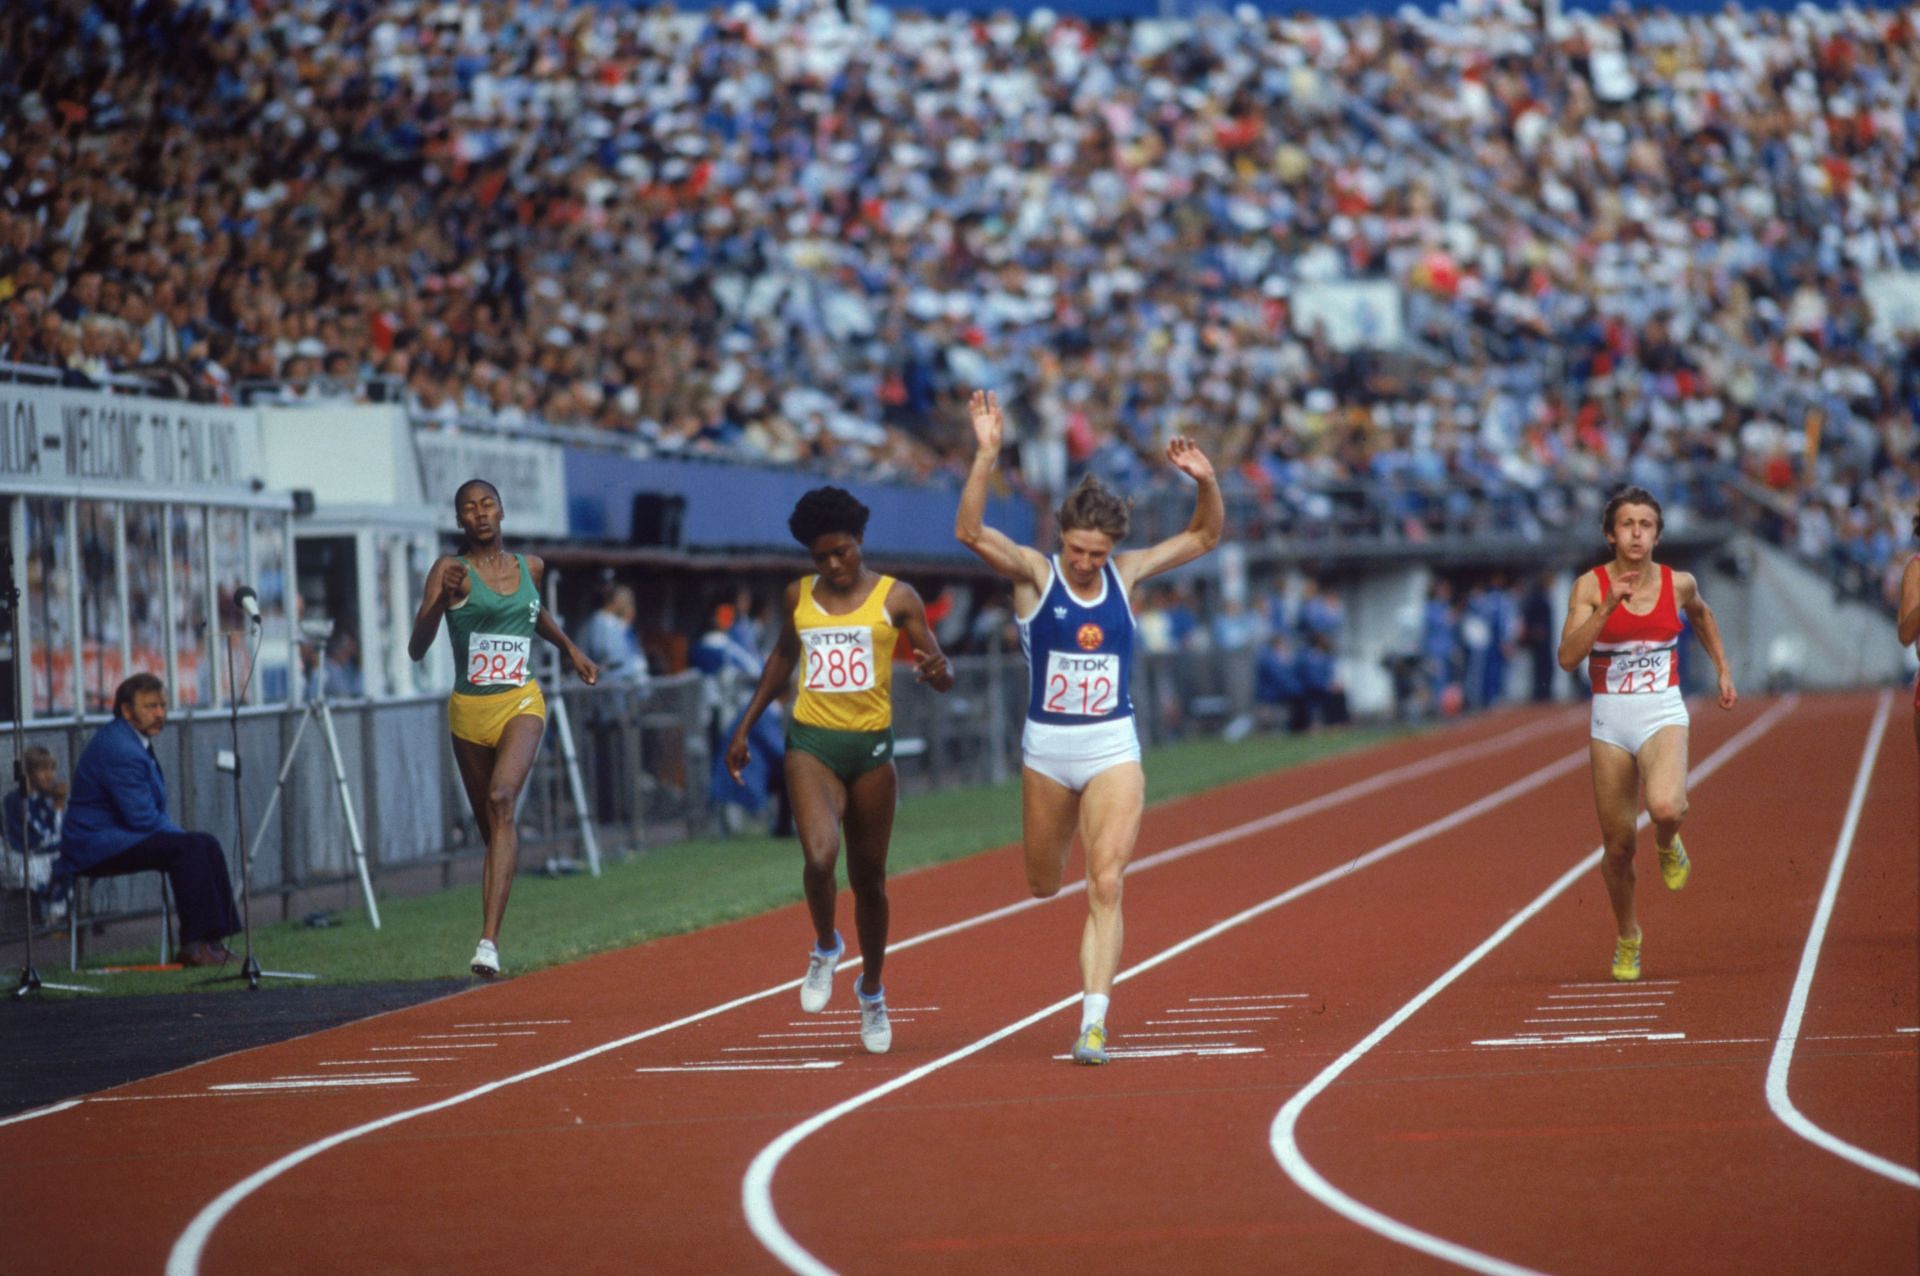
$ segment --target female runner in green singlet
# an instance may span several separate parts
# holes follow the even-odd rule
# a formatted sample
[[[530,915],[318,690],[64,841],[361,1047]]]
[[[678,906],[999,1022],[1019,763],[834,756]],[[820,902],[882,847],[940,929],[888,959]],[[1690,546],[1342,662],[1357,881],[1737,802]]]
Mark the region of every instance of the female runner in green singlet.
[[[456,518],[465,536],[465,553],[439,558],[428,574],[408,650],[417,663],[430,648],[445,616],[456,662],[456,687],[448,702],[448,719],[458,770],[486,847],[483,875],[483,929],[470,969],[486,979],[501,973],[497,939],[517,863],[518,847],[515,811],[545,729],[546,703],[531,669],[531,640],[536,634],[557,646],[584,682],[595,684],[599,668],[568,638],[539,600],[544,564],[537,558],[506,553],[500,536],[501,504],[497,489],[483,479],[463,483],[454,496]]]

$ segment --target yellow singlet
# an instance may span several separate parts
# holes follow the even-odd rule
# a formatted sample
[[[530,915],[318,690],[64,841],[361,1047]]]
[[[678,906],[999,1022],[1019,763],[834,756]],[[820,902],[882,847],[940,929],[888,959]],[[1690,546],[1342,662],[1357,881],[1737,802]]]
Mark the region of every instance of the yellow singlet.
[[[813,596],[818,576],[803,579],[793,621],[801,644],[799,670],[800,688],[793,712],[794,721],[833,730],[878,731],[891,727],[891,674],[897,631],[891,622],[885,603],[895,580],[883,575],[863,603],[854,612],[835,616],[824,611]]]

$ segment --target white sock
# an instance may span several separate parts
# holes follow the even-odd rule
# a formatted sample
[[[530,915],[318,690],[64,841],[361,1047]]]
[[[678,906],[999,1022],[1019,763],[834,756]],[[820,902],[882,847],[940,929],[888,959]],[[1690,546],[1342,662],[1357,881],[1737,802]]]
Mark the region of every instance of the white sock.
[[[1109,995],[1087,994],[1083,998],[1081,1027],[1082,1031],[1097,1023],[1103,1023],[1110,1000]]]

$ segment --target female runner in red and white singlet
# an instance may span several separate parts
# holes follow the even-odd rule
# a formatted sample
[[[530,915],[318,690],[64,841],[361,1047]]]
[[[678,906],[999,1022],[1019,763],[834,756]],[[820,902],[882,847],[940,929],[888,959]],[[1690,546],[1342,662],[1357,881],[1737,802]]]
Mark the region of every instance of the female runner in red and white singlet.
[[[1603,836],[1601,871],[1615,916],[1617,935],[1612,972],[1615,979],[1629,981],[1640,978],[1642,936],[1634,906],[1636,829],[1640,793],[1644,792],[1665,883],[1675,891],[1686,885],[1691,863],[1678,835],[1687,813],[1688,716],[1678,685],[1677,659],[1683,610],[1718,673],[1718,704],[1731,710],[1737,695],[1718,628],[1693,576],[1653,562],[1652,555],[1664,523],[1658,502],[1644,489],[1629,486],[1613,496],[1604,510],[1602,525],[1614,559],[1576,580],[1559,649],[1559,664],[1570,673],[1587,660],[1593,683],[1590,754],[1596,804]]]

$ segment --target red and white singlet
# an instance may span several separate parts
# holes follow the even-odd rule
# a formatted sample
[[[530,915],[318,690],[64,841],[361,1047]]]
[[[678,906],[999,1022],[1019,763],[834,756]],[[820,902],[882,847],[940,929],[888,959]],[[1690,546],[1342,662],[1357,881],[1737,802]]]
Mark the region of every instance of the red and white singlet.
[[[1675,600],[1672,568],[1660,566],[1660,590],[1654,609],[1646,615],[1635,615],[1623,605],[1609,614],[1597,637],[1589,659],[1589,674],[1594,694],[1650,694],[1678,687],[1677,646],[1682,627]],[[1610,576],[1605,565],[1595,569],[1603,604],[1611,589]]]

